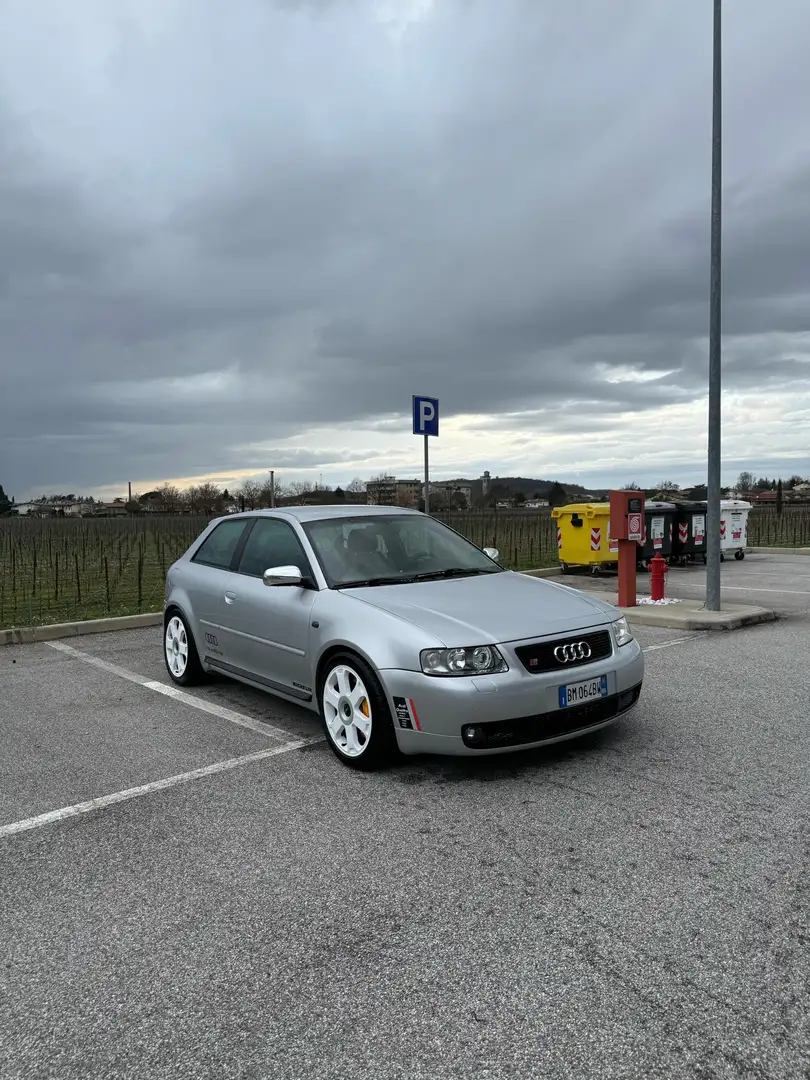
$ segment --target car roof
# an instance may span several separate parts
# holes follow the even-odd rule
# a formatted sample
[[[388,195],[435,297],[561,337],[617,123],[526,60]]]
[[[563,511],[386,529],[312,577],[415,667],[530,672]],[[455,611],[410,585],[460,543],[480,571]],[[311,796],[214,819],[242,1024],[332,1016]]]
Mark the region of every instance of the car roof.
[[[231,519],[247,517],[288,517],[296,519],[301,522],[330,519],[335,520],[363,517],[417,515],[418,511],[402,507],[367,505],[356,505],[336,506],[332,504],[324,505],[288,506],[271,509],[263,509],[228,515]]]

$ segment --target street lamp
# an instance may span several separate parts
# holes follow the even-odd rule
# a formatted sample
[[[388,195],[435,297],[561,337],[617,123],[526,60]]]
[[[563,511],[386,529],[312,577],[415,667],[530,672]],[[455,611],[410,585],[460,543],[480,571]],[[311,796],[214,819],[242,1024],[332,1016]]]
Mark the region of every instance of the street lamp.
[[[711,227],[709,361],[708,426],[707,540],[706,609],[714,611],[721,610],[721,586],[720,491],[721,469],[721,244],[722,174],[722,59],[721,36],[721,0],[713,0],[713,99],[712,124]]]

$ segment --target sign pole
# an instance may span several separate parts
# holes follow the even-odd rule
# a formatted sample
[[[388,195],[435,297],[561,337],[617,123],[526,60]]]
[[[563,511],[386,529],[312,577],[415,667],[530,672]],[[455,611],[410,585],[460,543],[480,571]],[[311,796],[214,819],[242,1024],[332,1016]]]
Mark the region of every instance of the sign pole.
[[[439,400],[435,398],[423,397],[414,395],[412,400],[413,412],[413,435],[422,435],[424,440],[424,514],[430,514],[429,465],[429,438],[439,436]]]
[[[426,434],[424,437],[424,510],[425,514],[429,514],[429,438]]]

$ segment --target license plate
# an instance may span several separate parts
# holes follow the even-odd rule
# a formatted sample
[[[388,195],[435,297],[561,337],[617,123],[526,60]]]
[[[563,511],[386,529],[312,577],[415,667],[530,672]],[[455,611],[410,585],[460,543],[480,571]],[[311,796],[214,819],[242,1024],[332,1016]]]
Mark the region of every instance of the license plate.
[[[600,677],[559,687],[559,702],[560,708],[566,708],[575,705],[585,703],[594,699],[607,696],[608,692],[607,674]]]

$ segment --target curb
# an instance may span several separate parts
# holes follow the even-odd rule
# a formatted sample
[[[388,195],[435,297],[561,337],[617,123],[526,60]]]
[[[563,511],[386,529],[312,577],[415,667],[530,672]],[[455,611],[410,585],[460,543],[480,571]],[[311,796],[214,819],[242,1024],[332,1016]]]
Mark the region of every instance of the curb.
[[[163,611],[129,616],[123,616],[100,619],[0,630],[0,645],[27,644],[93,634],[157,626],[163,623]]]
[[[680,614],[666,609],[642,606],[640,607],[620,609],[630,622],[636,625],[643,625],[691,631],[731,631],[758,624],[776,621],[778,617],[773,610],[762,608],[752,608],[742,612],[726,611],[702,614],[694,612]]]
[[[746,550],[751,553],[758,554],[790,554],[795,555],[810,556],[810,547],[791,548],[785,547],[748,547]]]

